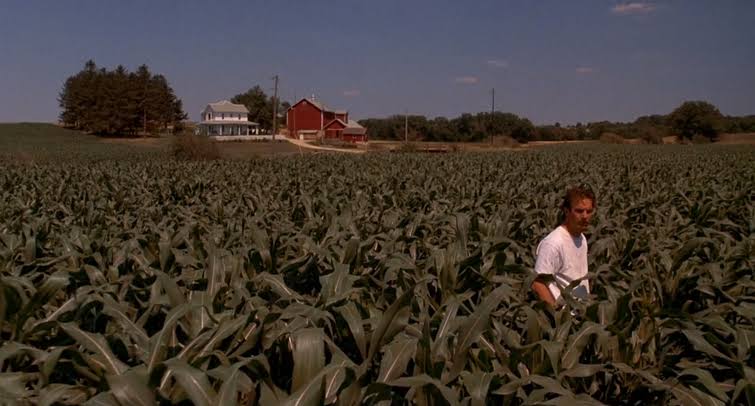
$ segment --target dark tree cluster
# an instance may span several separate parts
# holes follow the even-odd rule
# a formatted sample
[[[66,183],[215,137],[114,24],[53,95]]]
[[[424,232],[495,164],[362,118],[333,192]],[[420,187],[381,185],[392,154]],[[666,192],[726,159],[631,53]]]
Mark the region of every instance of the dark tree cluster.
[[[274,102],[273,97],[269,97],[258,84],[244,93],[236,95],[230,100],[232,103],[245,105],[249,111],[249,120],[258,123],[261,129],[266,130],[272,129],[272,119]],[[285,127],[285,116],[286,110],[290,107],[290,103],[285,101],[283,102],[278,101],[278,128]]]
[[[702,101],[689,101],[684,103],[676,109],[667,117],[667,121],[674,130],[683,138],[691,138],[696,135],[701,135],[707,138],[714,139],[721,130],[723,116],[716,107],[709,103]]]
[[[703,137],[713,141],[722,133],[742,133],[755,132],[755,116],[725,116],[721,114],[717,107],[707,101],[686,101],[667,115],[657,115],[643,116],[630,123],[616,123],[604,121],[589,124],[585,127],[588,131],[588,138],[598,138],[601,134],[610,133],[617,134],[625,138],[641,138],[649,142],[656,142],[660,137],[669,136],[677,136],[683,139],[691,139],[696,136]]]
[[[163,75],[153,74],[146,65],[140,66],[136,72],[129,72],[120,64],[114,71],[97,67],[94,61],[89,60],[85,65],[84,69],[66,80],[58,100],[61,108],[60,120],[67,127],[100,135],[134,135],[154,133],[171,129],[177,131],[181,129],[181,123],[188,117],[183,111],[182,102],[176,96]]]
[[[721,126],[723,131],[727,133],[751,133],[755,132],[755,115],[748,115],[746,116],[727,116],[723,117]]]
[[[403,140],[405,136],[411,140],[454,142],[460,141],[473,142],[487,140],[491,136],[509,136],[520,142],[526,142],[532,139],[535,132],[535,127],[528,119],[519,117],[512,113],[496,112],[492,113],[463,114],[456,118],[450,120],[444,117],[429,119],[421,115],[411,115],[407,117],[399,115],[395,115],[387,118],[375,118],[360,120],[359,123],[367,128],[372,139]]]
[[[599,139],[603,134],[612,134],[620,138],[641,139],[648,143],[662,143],[665,136],[677,136],[687,139],[698,136],[714,139],[721,133],[742,133],[755,132],[755,115],[737,117],[722,115],[714,105],[703,101],[687,101],[667,115],[654,115],[642,116],[631,122],[618,122],[602,121],[563,126],[559,123],[548,125],[533,126],[529,120],[510,113],[489,113],[465,114],[450,120],[444,117],[429,119],[420,115],[408,116],[408,139],[414,140],[454,142],[459,141],[473,142],[486,140],[493,136],[507,135],[520,142],[535,141],[558,141]],[[362,120],[359,123],[368,128],[372,139],[403,140],[405,136],[405,116],[395,115],[387,118],[374,118]]]

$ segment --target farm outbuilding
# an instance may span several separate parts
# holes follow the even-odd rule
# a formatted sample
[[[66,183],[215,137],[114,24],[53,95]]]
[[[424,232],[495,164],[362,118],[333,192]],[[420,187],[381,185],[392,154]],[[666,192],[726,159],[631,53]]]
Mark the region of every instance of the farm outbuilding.
[[[313,99],[303,98],[289,108],[287,112],[287,125],[289,137],[300,139],[317,139],[321,138],[340,139],[355,142],[367,142],[367,130],[355,121],[349,120],[347,111],[330,109],[320,102]]]
[[[335,119],[324,126],[324,137],[331,139],[340,139],[345,141],[358,142],[367,142],[366,129],[355,121],[351,120],[345,122],[339,119]]]

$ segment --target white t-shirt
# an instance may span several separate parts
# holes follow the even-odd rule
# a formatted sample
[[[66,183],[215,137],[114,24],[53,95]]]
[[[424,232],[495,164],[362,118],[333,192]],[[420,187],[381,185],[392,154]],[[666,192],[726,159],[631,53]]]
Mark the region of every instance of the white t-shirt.
[[[573,280],[587,276],[588,270],[587,254],[588,250],[587,241],[583,234],[578,237],[573,237],[563,226],[559,226],[540,242],[537,249],[535,268],[535,272],[539,274],[550,274],[554,275],[555,282],[549,282],[548,287],[554,298],[559,301],[562,289],[566,288]],[[579,283],[589,294],[589,282],[584,280]],[[577,285],[574,290],[580,289]]]

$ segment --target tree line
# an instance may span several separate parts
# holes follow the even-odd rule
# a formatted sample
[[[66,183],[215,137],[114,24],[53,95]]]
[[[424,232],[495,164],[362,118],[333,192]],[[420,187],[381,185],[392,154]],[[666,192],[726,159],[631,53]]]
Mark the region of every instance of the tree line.
[[[152,73],[146,65],[139,66],[136,72],[129,72],[120,64],[113,71],[97,67],[94,61],[88,60],[81,71],[66,79],[58,99],[61,110],[60,121],[67,127],[100,135],[134,135],[152,133],[169,130],[178,131],[182,128],[182,123],[187,117],[183,110],[182,101],[176,97],[166,78],[162,75]]]
[[[370,118],[358,121],[367,128],[371,139],[402,140],[406,137],[412,140],[455,142],[477,142],[503,136],[510,137],[519,142],[538,141],[582,140],[598,139],[607,133],[626,138],[640,138],[650,143],[660,143],[665,136],[676,135],[685,138],[697,136],[713,139],[721,133],[755,132],[755,115],[741,116],[724,116],[713,104],[703,101],[687,101],[669,114],[642,116],[631,122],[600,121],[563,126],[559,123],[535,126],[529,119],[506,112],[465,113],[455,118],[437,117],[429,119],[422,115],[395,115],[385,118]],[[131,135],[153,133],[171,128],[175,131],[183,128],[182,121],[188,119],[179,100],[163,75],[152,74],[146,65],[141,65],[136,72],[129,72],[121,65],[112,70],[97,67],[94,61],[89,60],[81,71],[66,80],[58,100],[61,108],[60,121],[67,127],[102,135]],[[245,105],[249,111],[249,120],[259,123],[264,131],[272,129],[273,104],[278,103],[278,127],[285,126],[286,110],[291,106],[290,102],[277,100],[266,94],[259,85],[232,97],[231,102]]]
[[[410,140],[439,141],[449,142],[464,141],[473,142],[485,140],[491,135],[507,135],[521,142],[525,142],[532,139],[536,130],[535,126],[526,118],[522,118],[512,113],[496,112],[492,113],[479,113],[475,114],[465,113],[458,117],[451,119],[440,117],[429,119],[421,115],[412,115],[408,116],[394,115],[387,118],[371,118],[358,121],[361,125],[367,128],[371,139],[402,140],[406,137]]]
[[[441,117],[429,119],[421,115],[395,115],[385,118],[372,118],[360,120],[360,124],[368,128],[371,139],[402,140],[406,137],[413,140],[455,142],[459,141],[474,142],[486,140],[491,137],[508,136],[519,142],[538,141],[587,140],[597,139],[607,134],[614,134],[623,138],[642,139],[649,143],[661,143],[664,136],[677,136],[689,139],[696,136],[714,139],[721,133],[755,132],[755,115],[741,116],[724,116],[713,104],[703,101],[687,101],[667,115],[654,115],[642,116],[631,122],[620,122],[600,121],[563,126],[559,123],[536,126],[527,119],[511,113],[496,112],[471,114],[467,113],[452,119]]]

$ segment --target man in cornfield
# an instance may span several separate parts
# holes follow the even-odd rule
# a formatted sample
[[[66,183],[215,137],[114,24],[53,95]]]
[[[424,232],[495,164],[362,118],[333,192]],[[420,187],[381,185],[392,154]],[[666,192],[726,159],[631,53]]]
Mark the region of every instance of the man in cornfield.
[[[588,251],[587,240],[583,233],[587,228],[595,209],[595,197],[593,192],[588,188],[580,186],[568,189],[561,204],[562,218],[561,224],[544,238],[538,245],[536,254],[535,271],[538,275],[532,284],[532,288],[539,298],[553,307],[562,304],[561,291],[573,281],[588,276],[588,266],[587,255]],[[587,280],[582,280],[572,291],[572,296],[576,298],[585,298],[589,293],[589,284]]]

